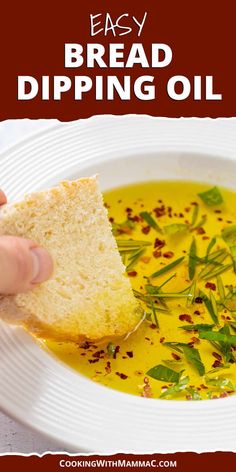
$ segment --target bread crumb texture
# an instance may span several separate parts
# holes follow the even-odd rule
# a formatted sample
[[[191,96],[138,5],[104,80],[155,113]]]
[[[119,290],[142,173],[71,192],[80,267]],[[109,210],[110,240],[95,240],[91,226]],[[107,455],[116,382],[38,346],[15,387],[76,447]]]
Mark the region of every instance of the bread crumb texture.
[[[134,329],[143,314],[134,296],[116,245],[98,184],[96,177],[64,182],[51,190],[30,194],[20,203],[4,206],[1,210],[0,235],[14,235],[29,238],[48,249],[54,260],[54,273],[51,279],[38,286],[32,291],[14,296],[2,297],[0,304],[0,314],[3,319],[14,324],[21,324],[37,335],[56,339],[78,341],[85,339],[97,340],[106,337],[121,336]]]

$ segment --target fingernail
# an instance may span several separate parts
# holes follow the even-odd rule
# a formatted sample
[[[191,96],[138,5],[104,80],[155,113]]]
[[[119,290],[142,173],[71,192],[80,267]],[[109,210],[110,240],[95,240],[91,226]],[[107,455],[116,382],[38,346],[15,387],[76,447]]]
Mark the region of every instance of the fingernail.
[[[37,284],[42,282],[46,280],[51,276],[53,268],[53,263],[51,257],[47,251],[44,248],[38,247],[31,249],[32,261],[32,278],[31,283]]]

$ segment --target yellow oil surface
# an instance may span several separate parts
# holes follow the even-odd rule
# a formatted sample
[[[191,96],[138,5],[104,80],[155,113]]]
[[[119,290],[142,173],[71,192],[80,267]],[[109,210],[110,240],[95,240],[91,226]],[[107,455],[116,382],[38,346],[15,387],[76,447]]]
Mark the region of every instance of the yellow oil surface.
[[[154,319],[144,321],[137,331],[124,340],[113,340],[114,345],[119,346],[114,357],[107,353],[107,343],[96,345],[61,343],[47,341],[46,346],[62,361],[80,373],[101,384],[126,393],[148,397],[158,398],[171,383],[154,379],[147,375],[148,370],[157,365],[162,364],[178,372],[183,370],[183,376],[189,376],[188,388],[165,398],[170,399],[190,400],[195,398],[194,391],[198,399],[215,398],[233,393],[232,386],[209,386],[206,379],[213,378],[218,380],[227,379],[236,386],[236,363],[225,363],[221,353],[207,340],[200,340],[197,332],[182,330],[180,326],[203,323],[212,324],[212,319],[204,303],[187,304],[186,298],[172,298],[167,300],[168,311],[164,313],[157,310],[156,315],[158,319],[159,327],[156,326]],[[208,206],[199,198],[198,193],[210,189],[210,185],[188,182],[161,181],[138,184],[115,189],[104,194],[104,200],[108,209],[112,224],[123,223],[128,217],[135,220],[134,227],[127,232],[116,235],[119,240],[135,239],[152,242],[130,272],[132,288],[144,294],[148,276],[181,256],[186,256],[182,263],[159,277],[150,280],[153,285],[159,286],[172,275],[176,274],[163,288],[164,292],[179,292],[190,286],[188,270],[189,250],[193,237],[195,237],[198,256],[203,257],[212,237],[220,235],[223,228],[236,223],[236,192],[220,188],[224,203],[217,206]],[[185,231],[172,235],[160,234],[153,228],[147,228],[147,223],[138,217],[141,211],[148,211],[160,227],[176,223],[190,223],[196,202],[199,206],[198,224],[203,215],[207,215],[207,219],[201,230]],[[165,346],[165,342],[191,343],[198,350],[207,375],[200,376],[194,365],[182,354]],[[197,276],[202,267],[197,269],[196,279],[197,293],[200,288],[209,296],[210,291],[207,282],[214,284],[213,291],[215,298],[219,298],[216,279],[200,280]],[[221,327],[234,321],[235,314],[219,307],[219,323]],[[224,286],[236,284],[236,278],[233,267],[221,275]],[[219,237],[212,251],[224,247],[229,251],[224,241]],[[157,238],[166,244],[161,248],[154,246]],[[191,316],[191,323],[181,317],[184,313]],[[224,264],[231,262],[230,253]],[[221,358],[217,371],[215,362]],[[230,328],[232,335],[236,333]],[[176,354],[181,358],[176,360]],[[227,368],[220,367],[227,364]]]

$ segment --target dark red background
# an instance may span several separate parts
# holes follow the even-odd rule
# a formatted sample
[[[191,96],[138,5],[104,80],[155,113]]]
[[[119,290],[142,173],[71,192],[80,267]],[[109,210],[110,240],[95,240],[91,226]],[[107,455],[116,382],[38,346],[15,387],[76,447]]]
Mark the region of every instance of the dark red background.
[[[26,0],[22,2],[1,2],[0,29],[1,68],[0,81],[0,119],[17,118],[57,118],[63,121],[72,120],[97,114],[119,114],[134,113],[173,117],[185,116],[214,117],[225,117],[236,116],[235,67],[235,46],[236,31],[235,24],[236,4],[235,0],[225,0],[221,2],[210,0],[200,0],[193,2],[186,0],[147,0],[143,2],[130,0],[124,1],[90,1],[68,0],[64,2],[44,0],[36,2]],[[97,75],[108,74],[121,76],[130,73],[135,77],[145,74],[156,75],[157,97],[155,101],[141,101],[135,98],[131,101],[122,101],[118,98],[113,101],[95,101],[93,92],[87,93],[83,101],[73,101],[73,93],[66,93],[60,102],[51,101],[41,101],[38,97],[30,101],[17,101],[17,75],[31,75],[38,78],[42,75]],[[64,42],[84,43],[93,42],[105,43],[118,41],[126,43],[141,42],[147,47],[153,42],[161,42],[169,44],[173,51],[173,62],[165,69],[143,69],[139,68],[129,69],[95,70],[82,67],[77,69],[64,69]],[[169,77],[180,74],[185,75],[190,79],[195,75],[215,75],[215,91],[223,94],[223,101],[193,101],[192,97],[184,101],[173,101],[166,94],[166,83]],[[141,17],[145,11],[149,12],[140,38],[135,33],[115,38],[111,34],[106,37],[99,35],[90,38],[89,13],[109,12],[114,18],[126,12]]]
[[[79,471],[100,470],[121,472],[127,470],[142,471],[147,470],[152,471],[159,470],[171,472],[190,472],[209,471],[220,472],[223,470],[234,470],[236,463],[236,454],[224,452],[217,452],[215,453],[200,454],[192,453],[187,453],[143,455],[135,455],[119,454],[112,456],[100,456],[96,455],[86,456],[74,456],[72,457],[61,454],[55,455],[46,455],[40,458],[35,455],[29,457],[15,456],[11,456],[1,457],[1,464],[2,470],[10,470],[26,472],[38,472],[48,470],[51,472],[75,471]],[[59,465],[61,459],[81,461],[91,461],[97,459],[102,459],[110,461],[122,460],[125,459],[129,461],[144,460],[149,461],[156,459],[157,463],[160,461],[177,461],[177,467],[161,468],[145,467],[135,468],[107,467],[91,467],[61,468]]]

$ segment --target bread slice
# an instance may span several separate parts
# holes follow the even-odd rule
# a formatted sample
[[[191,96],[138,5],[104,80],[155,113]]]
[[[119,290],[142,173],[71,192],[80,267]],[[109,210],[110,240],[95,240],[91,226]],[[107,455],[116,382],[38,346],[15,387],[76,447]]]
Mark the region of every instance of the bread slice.
[[[3,206],[1,210],[0,235],[14,235],[29,238],[49,250],[54,260],[54,273],[51,279],[41,284],[31,291],[13,296],[2,297],[0,303],[0,317],[9,322],[22,325],[38,336],[63,340],[80,341],[84,339],[95,340],[116,336],[121,336],[133,330],[142,316],[142,311],[133,294],[129,280],[125,274],[125,268],[121,260],[108,218],[107,211],[103,204],[102,194],[99,190],[97,179],[93,177],[63,182],[58,187],[26,196],[22,202]]]

